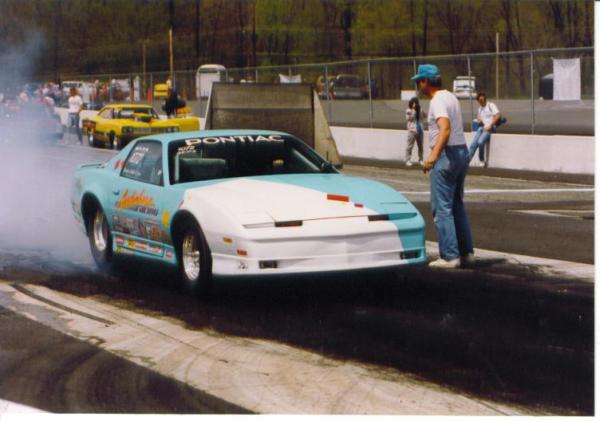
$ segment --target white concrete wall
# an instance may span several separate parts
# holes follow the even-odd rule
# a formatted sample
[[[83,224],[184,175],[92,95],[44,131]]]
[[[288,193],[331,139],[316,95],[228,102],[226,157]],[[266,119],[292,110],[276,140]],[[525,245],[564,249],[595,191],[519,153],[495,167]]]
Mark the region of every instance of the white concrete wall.
[[[540,171],[579,174],[594,174],[595,138],[582,136],[517,135],[496,133],[492,135],[489,168]],[[338,148],[343,158],[359,158],[385,161],[404,162],[407,130],[397,130],[339,127],[330,127]],[[425,131],[425,157],[428,153],[428,133]],[[465,133],[468,145],[471,143],[474,133]],[[476,155],[470,164],[473,166],[481,166]],[[417,158],[416,144],[413,150],[413,161]]]
[[[61,122],[62,126],[66,126],[68,122],[68,110],[67,108],[55,107],[55,113],[59,115]],[[86,117],[95,115],[99,112],[98,111],[90,110],[83,110],[80,114],[80,119],[79,124],[81,128],[81,120]]]
[[[492,137],[489,163],[488,167],[492,168],[580,174],[594,174],[595,137],[575,136],[521,135],[495,133]],[[330,127],[331,131],[342,158],[359,158],[383,161],[404,162],[405,154],[407,130],[397,130],[343,127]],[[57,107],[56,112],[60,115],[63,126],[67,123],[67,109]],[[427,130],[424,137],[425,157],[429,153]],[[80,116],[80,120],[89,115],[94,115],[98,112],[83,110]],[[481,166],[477,156],[471,161],[471,166]],[[471,143],[473,133],[465,133],[467,144]],[[417,159],[417,145],[413,149],[413,160]],[[204,119],[200,118],[200,128],[204,127]]]

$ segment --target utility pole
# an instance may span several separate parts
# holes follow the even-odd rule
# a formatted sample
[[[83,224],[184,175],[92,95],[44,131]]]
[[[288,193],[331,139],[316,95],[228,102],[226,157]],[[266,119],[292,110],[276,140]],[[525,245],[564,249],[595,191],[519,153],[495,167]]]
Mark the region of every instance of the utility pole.
[[[496,67],[495,71],[496,85],[495,99],[498,100],[499,96],[499,32],[496,32]]]
[[[169,8],[169,55],[170,75],[171,83],[174,83],[174,68],[173,47],[173,40],[174,18],[174,8],[175,8],[174,4],[174,0],[169,0],[168,6]]]
[[[147,44],[149,40],[145,38],[142,42],[142,55],[143,67],[142,71],[143,75],[143,84],[142,84],[144,91],[144,96],[147,89],[146,82],[147,65],[146,67],[147,59]]]
[[[198,62],[200,55],[200,16],[201,4],[201,0],[196,0],[195,3],[196,8],[195,25],[195,40],[196,54],[196,58],[197,62]],[[198,63],[195,64],[198,65]]]
[[[168,34],[169,36],[169,58],[170,78],[173,83],[174,67],[173,46],[173,31],[171,27]]]

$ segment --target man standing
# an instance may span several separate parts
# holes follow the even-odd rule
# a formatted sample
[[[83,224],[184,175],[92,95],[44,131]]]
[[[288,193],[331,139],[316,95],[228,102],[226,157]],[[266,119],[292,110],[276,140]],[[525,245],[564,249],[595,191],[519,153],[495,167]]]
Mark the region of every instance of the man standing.
[[[429,266],[439,268],[455,268],[472,263],[474,259],[471,233],[468,218],[463,204],[464,184],[469,162],[468,151],[463,131],[461,108],[458,100],[454,94],[442,88],[442,82],[439,70],[434,64],[419,65],[417,74],[410,79],[416,81],[418,91],[431,98],[428,115],[429,141],[431,152],[423,164],[423,172],[431,171],[430,179],[431,185],[431,204],[439,245],[439,259],[430,262]]]
[[[469,148],[469,161],[473,158],[478,148],[479,148],[479,160],[487,165],[487,162],[485,154],[486,145],[490,140],[493,132],[501,117],[498,107],[493,103],[488,101],[485,93],[481,92],[477,94],[477,99],[480,105],[478,112],[479,127],[476,133],[472,143]],[[489,151],[489,145],[487,147]]]
[[[83,101],[76,88],[72,87],[70,90],[70,95],[68,99],[68,126],[69,136],[70,138],[71,128],[74,128],[77,134],[79,144],[82,144],[82,133],[79,127],[79,121],[80,113],[83,107]]]

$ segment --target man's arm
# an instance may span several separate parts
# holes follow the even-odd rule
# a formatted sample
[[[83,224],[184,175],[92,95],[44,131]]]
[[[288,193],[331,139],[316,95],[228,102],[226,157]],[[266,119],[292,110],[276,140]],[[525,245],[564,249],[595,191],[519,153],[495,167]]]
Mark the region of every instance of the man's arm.
[[[490,125],[484,127],[484,130],[487,131],[492,131],[493,127],[497,124],[501,117],[500,113],[498,113],[494,115],[494,118]]]
[[[449,118],[445,117],[439,117],[436,121],[439,128],[439,133],[437,138],[435,142],[435,145],[431,152],[423,164],[423,170],[425,173],[431,170],[435,164],[449,140],[451,127]]]

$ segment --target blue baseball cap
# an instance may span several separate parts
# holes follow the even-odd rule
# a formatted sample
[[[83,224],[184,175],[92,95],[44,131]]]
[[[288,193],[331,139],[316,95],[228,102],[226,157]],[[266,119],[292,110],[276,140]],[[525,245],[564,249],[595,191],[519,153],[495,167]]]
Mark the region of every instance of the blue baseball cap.
[[[436,65],[430,64],[423,64],[418,66],[417,74],[412,77],[411,76],[411,80],[417,81],[421,79],[430,79],[437,78],[441,77],[439,69]]]

